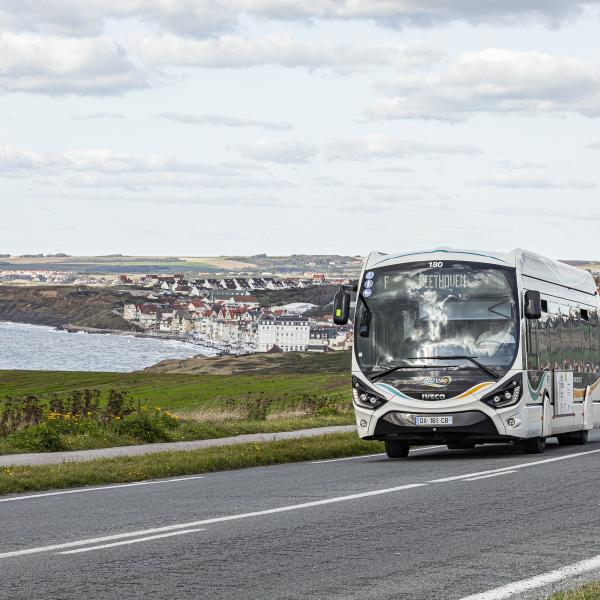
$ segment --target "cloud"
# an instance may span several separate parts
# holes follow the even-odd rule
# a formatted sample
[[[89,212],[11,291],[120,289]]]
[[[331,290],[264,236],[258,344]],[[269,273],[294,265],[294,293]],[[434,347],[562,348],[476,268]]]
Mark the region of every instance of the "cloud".
[[[50,179],[53,183],[60,179],[67,187],[86,188],[119,188],[131,191],[150,191],[156,188],[198,188],[217,189],[236,188],[279,189],[296,187],[294,183],[274,177],[268,173],[247,165],[227,164],[208,164],[184,161],[170,157],[117,153],[107,149],[73,150],[54,152],[41,151],[0,144],[0,178],[25,178],[32,183],[41,182],[46,186]]]
[[[463,121],[479,113],[512,114],[575,113],[589,117],[600,117],[600,65],[579,59],[557,57],[535,51],[523,52],[505,49],[488,48],[479,52],[464,53],[440,75],[421,77],[400,77],[394,83],[383,86],[388,95],[377,103],[370,111],[371,117],[386,119],[432,119],[446,121]]]
[[[503,169],[507,170],[520,170],[541,169],[545,169],[548,167],[543,163],[527,161],[523,162],[518,162],[511,160],[500,160],[497,162],[497,166]]]
[[[492,206],[473,209],[488,214],[495,214],[504,217],[517,214],[521,217],[535,219],[535,223],[560,221],[560,224],[564,227],[569,221],[578,222],[594,223],[600,220],[600,212],[593,210],[591,206],[580,210],[572,210],[571,208],[559,209],[551,208],[545,202],[537,207],[534,200],[531,206],[519,206],[509,205],[500,207]]]
[[[327,147],[326,154],[327,158],[333,160],[341,160],[358,161],[387,158],[404,158],[416,155],[435,155],[456,154],[474,156],[482,153],[481,148],[471,145],[432,143],[400,140],[388,135],[374,135],[364,138],[334,142]]]
[[[207,40],[192,39],[167,33],[159,35],[138,34],[131,37],[131,47],[143,62],[153,65],[208,68],[212,69],[235,68],[244,68],[265,65],[274,65],[286,67],[303,67],[311,69],[326,68],[342,71],[361,69],[385,65],[404,70],[427,66],[439,60],[441,56],[440,51],[424,46],[327,46],[319,44],[307,44],[298,42],[285,33],[257,38],[248,38],[232,35]]]
[[[70,117],[75,120],[90,120],[113,119],[124,119],[126,118],[124,114],[119,113],[97,112],[98,113],[93,113],[77,115]]]
[[[190,190],[199,189],[209,189],[214,190],[239,188],[244,190],[253,189],[273,190],[278,189],[288,189],[296,187],[294,183],[284,180],[272,178],[268,179],[254,179],[250,177],[234,173],[228,176],[220,174],[181,172],[173,172],[121,173],[117,175],[105,173],[88,172],[74,174],[65,179],[65,184],[71,188],[86,188],[92,190],[101,189],[122,189],[132,192],[150,192],[154,190],[166,188]]]
[[[118,94],[134,89],[139,89],[147,85],[143,76],[126,57],[123,49],[108,37],[103,36],[80,38],[65,38],[27,33],[23,34],[7,33],[0,34],[0,91],[43,93],[53,95],[75,94],[80,95],[100,95]]]
[[[203,125],[222,127],[238,128],[243,127],[256,127],[271,130],[290,130],[294,128],[290,123],[286,122],[267,121],[248,118],[240,118],[221,115],[206,114],[204,115],[191,115],[179,113],[163,113],[158,116],[166,119],[184,124]]]
[[[135,155],[123,153],[118,153],[105,149],[71,150],[56,152],[44,152],[2,144],[0,148],[0,173],[15,174],[22,172],[32,171],[50,173],[54,172],[59,173],[71,171],[103,173],[114,175],[124,173],[150,173],[169,172],[178,173],[187,172],[214,175],[230,176],[235,170],[225,167],[182,161],[178,159],[156,155]]]
[[[515,189],[589,189],[597,187],[597,183],[591,181],[579,180],[574,180],[558,181],[544,177],[523,175],[503,174],[497,174],[490,177],[480,179],[474,182],[476,185]]]
[[[332,19],[337,20],[372,20],[387,27],[401,27],[408,24],[423,26],[439,25],[454,21],[461,21],[471,23],[511,24],[516,23],[521,24],[525,21],[538,22],[553,28],[581,14],[585,7],[597,4],[596,0],[585,1],[569,0],[411,0],[371,0],[367,1],[347,0],[239,0],[231,5],[248,13],[273,19],[292,20]]]
[[[253,160],[279,163],[284,164],[304,164],[310,162],[318,153],[317,148],[307,143],[281,139],[259,139],[254,144],[237,146],[236,150],[245,157]]]
[[[594,143],[589,143],[587,146],[588,148],[596,150],[600,150],[600,142],[592,142]]]
[[[27,30],[76,35],[96,34],[102,31],[107,20],[135,19],[174,33],[191,37],[204,37],[237,30],[243,17],[248,16],[264,20],[294,21],[311,23],[317,20],[347,20],[372,21],[380,25],[397,28],[407,25],[434,26],[456,21],[471,23],[506,24],[540,23],[549,27],[556,27],[582,14],[586,7],[597,5],[599,0],[346,0],[195,0],[88,0],[84,2],[77,0],[3,0],[0,10],[0,22],[9,27]]]
[[[212,0],[125,0],[118,2],[110,0],[45,0],[41,3],[36,0],[2,0],[0,11],[0,23],[4,21],[5,27],[27,31],[48,32],[61,35],[92,35],[102,32],[107,20],[136,19],[172,31],[188,35],[201,36],[212,35],[216,32],[231,31],[236,27],[239,15],[235,7]]]

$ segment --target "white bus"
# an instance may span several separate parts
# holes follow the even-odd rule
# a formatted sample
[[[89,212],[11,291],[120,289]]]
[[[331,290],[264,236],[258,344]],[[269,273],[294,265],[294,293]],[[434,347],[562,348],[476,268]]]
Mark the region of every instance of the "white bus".
[[[600,426],[600,304],[594,278],[586,271],[520,249],[504,254],[441,248],[428,251],[388,255],[373,251],[365,262],[357,286],[352,367],[352,391],[359,437],[368,440],[383,440],[389,458],[407,457],[411,445],[443,443],[451,449],[472,448],[477,444],[504,442],[521,443],[526,453],[543,453],[547,437],[557,437],[560,444],[585,444],[590,430]],[[349,320],[350,298],[347,285],[335,295],[334,322],[341,325]]]

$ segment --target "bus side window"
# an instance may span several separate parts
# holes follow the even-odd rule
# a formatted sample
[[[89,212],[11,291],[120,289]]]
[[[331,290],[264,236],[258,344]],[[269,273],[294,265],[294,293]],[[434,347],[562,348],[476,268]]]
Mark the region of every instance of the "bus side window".
[[[583,355],[582,360],[583,370],[587,372],[591,372],[592,359],[591,355],[592,351],[592,336],[591,325],[589,310],[583,308],[580,312],[580,322],[582,330],[582,335]]]
[[[590,316],[591,344],[591,363],[592,371],[596,373],[600,371],[600,329],[598,319],[598,314],[596,310],[590,310]]]
[[[538,340],[538,356],[539,368],[543,370],[551,367],[550,359],[549,330],[549,318],[550,316],[547,311],[547,303],[546,306],[546,310],[544,310],[544,303],[542,306],[542,315],[538,322],[537,330]]]
[[[570,316],[569,320],[571,325],[572,351],[572,364],[574,372],[582,372],[584,369],[584,365],[585,361],[583,347],[583,323],[580,314],[580,309],[576,308],[570,308]]]
[[[526,324],[526,333],[527,355],[527,370],[539,370],[538,343],[537,335],[538,331],[538,319],[527,319]]]
[[[560,330],[560,321],[559,306],[554,303],[549,303],[549,318],[548,320],[549,332],[551,367],[553,369],[562,369],[562,356]]]
[[[573,370],[573,354],[571,338],[571,326],[570,307],[561,304],[560,309],[560,333],[562,356],[563,360],[562,362],[564,370]]]

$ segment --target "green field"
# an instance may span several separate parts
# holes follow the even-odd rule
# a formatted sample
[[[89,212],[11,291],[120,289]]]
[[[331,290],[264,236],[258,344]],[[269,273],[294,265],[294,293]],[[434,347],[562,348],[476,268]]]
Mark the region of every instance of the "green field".
[[[0,371],[0,398],[34,395],[41,397],[49,396],[53,393],[91,388],[106,391],[113,389],[127,392],[132,398],[152,407],[156,406],[173,411],[207,410],[216,411],[221,407],[241,404],[250,395],[262,395],[269,401],[270,413],[292,408],[306,396],[330,396],[350,401],[350,373],[321,373],[257,374],[243,373],[222,375],[210,374],[118,373],[25,371]]]

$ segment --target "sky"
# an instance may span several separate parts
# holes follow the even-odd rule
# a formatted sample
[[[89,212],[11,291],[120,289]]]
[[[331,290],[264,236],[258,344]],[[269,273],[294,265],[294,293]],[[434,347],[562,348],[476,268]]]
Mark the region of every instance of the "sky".
[[[556,258],[600,259],[600,0],[119,0],[2,0],[0,7],[0,253],[129,254],[183,256],[314,253],[364,255],[373,250],[396,252],[442,246],[506,251],[519,246]]]

